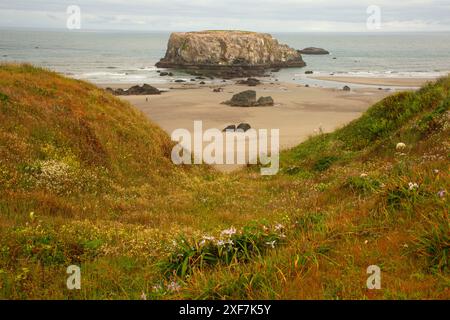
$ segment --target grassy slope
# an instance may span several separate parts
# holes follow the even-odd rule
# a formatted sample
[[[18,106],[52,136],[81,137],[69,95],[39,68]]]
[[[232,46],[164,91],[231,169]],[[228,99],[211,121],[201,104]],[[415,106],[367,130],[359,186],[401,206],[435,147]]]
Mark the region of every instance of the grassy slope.
[[[439,197],[438,191],[449,190],[448,168],[449,146],[448,114],[450,78],[445,78],[414,93],[401,93],[387,98],[374,106],[360,118],[334,133],[315,136],[297,147],[282,154],[282,173],[272,177],[260,177],[255,167],[229,175],[214,172],[203,166],[184,168],[172,165],[169,158],[171,144],[167,136],[132,107],[91,85],[26,65],[1,65],[0,71],[0,298],[139,298],[142,292],[153,298],[449,298],[448,251],[449,245],[448,194]],[[66,267],[73,263],[82,265],[82,290],[74,292],[65,289]],[[370,291],[366,289],[366,268],[373,263],[382,268],[382,290]],[[239,231],[231,237],[233,245],[219,246],[213,241],[202,243],[203,234],[220,236],[220,229],[235,226]],[[400,141],[406,143],[407,150],[395,152],[395,144]],[[409,190],[408,182],[418,183],[419,189]],[[180,285],[179,291],[169,284],[174,281]]]

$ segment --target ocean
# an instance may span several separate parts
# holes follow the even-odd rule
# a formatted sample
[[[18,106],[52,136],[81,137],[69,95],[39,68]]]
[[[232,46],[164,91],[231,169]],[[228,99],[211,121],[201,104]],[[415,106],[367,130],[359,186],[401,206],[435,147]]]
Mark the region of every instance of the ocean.
[[[189,75],[176,71],[173,77],[160,77],[154,65],[165,53],[170,32],[140,32],[62,31],[8,30],[0,30],[0,62],[27,62],[50,69],[71,77],[90,81],[94,83],[162,83],[180,79],[190,79]],[[279,41],[297,49],[313,46],[324,48],[332,54],[323,56],[302,55],[308,66],[301,68],[284,69],[272,76],[282,81],[305,83],[309,81],[303,72],[311,70],[317,75],[342,75],[388,77],[434,77],[448,74],[450,70],[450,33],[438,33],[272,33]]]

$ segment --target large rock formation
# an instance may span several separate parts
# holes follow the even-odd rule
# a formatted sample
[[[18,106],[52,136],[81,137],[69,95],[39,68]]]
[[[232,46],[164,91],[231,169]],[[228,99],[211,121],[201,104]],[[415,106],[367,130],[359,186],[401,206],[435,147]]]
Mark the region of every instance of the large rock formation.
[[[271,68],[296,67],[303,67],[305,64],[299,52],[286,45],[281,44],[269,34],[240,31],[204,31],[201,32],[172,33],[169,40],[167,51],[165,57],[156,64],[157,67],[168,68],[178,68],[194,70],[198,69],[210,71],[214,71],[220,75],[228,74],[230,77],[237,76],[246,76],[260,73],[265,70]]]

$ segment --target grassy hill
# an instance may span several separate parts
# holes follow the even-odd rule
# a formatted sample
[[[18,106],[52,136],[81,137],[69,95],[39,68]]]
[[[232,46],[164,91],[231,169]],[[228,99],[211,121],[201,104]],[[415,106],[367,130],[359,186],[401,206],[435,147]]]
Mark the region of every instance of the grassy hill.
[[[281,155],[281,174],[261,177],[255,167],[230,174],[222,174],[204,166],[177,167],[170,162],[171,141],[165,133],[128,104],[87,83],[65,78],[54,73],[27,65],[7,65],[0,66],[0,298],[108,299],[113,298],[139,299],[144,292],[148,299],[225,299],[355,299],[450,298],[448,261],[449,239],[449,132],[450,76],[413,92],[398,93],[374,105],[360,118],[333,133],[317,135]],[[82,290],[69,291],[66,287],[66,268],[71,264],[81,265]],[[381,290],[368,290],[366,268],[377,264],[382,270]],[[395,150],[398,142],[406,143],[405,150]]]

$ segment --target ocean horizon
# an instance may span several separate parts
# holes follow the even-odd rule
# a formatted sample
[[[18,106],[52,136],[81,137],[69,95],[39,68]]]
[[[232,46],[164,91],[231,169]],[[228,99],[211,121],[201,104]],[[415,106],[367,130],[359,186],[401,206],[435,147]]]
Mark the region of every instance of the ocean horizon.
[[[155,63],[164,56],[170,32],[114,31],[89,31],[0,29],[0,62],[26,62],[52,70],[73,78],[90,81],[97,84],[118,83],[150,83],[154,84],[171,82],[175,79],[189,80],[191,76],[181,71],[175,71],[173,77],[160,77]],[[450,32],[370,33],[329,32],[325,33],[311,32],[271,33],[281,43],[286,44],[296,49],[300,49],[311,46],[325,48],[331,55],[303,55],[307,67],[283,69],[272,76],[284,82],[305,83],[312,82],[303,74],[307,70],[313,71],[315,75],[386,77],[433,78],[446,75],[450,72],[450,54],[448,47]]]

